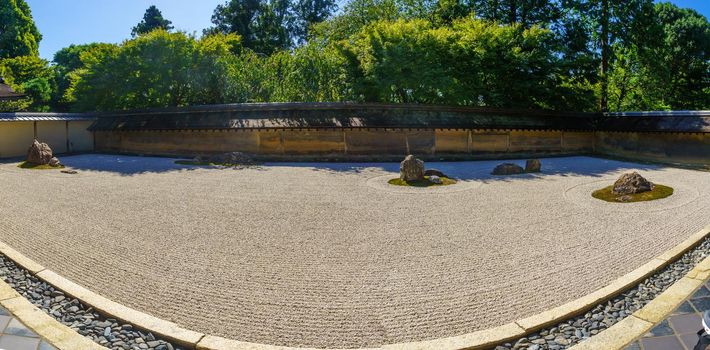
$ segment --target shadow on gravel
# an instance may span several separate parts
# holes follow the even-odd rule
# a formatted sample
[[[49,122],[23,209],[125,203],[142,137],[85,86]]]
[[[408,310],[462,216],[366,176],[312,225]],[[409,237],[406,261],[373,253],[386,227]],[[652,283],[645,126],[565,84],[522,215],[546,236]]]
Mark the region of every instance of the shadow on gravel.
[[[502,163],[513,163],[525,167],[525,159],[511,160],[492,160],[449,162],[426,162],[424,166],[428,169],[438,169],[451,177],[463,180],[490,182],[517,180],[531,180],[543,178],[547,175],[570,176],[584,176],[601,177],[620,170],[631,169],[639,171],[662,169],[663,166],[618,161],[601,158],[586,157],[566,157],[542,158],[542,173],[505,176],[495,176],[490,174],[494,167]],[[399,170],[399,163],[267,163],[267,165],[311,168],[315,171],[320,171],[338,173],[361,173],[368,170],[375,170],[391,172],[395,177]]]
[[[547,175],[570,176],[585,176],[600,177],[624,169],[631,169],[639,171],[659,169],[663,166],[627,162],[591,157],[557,157],[541,159],[543,173],[505,176],[494,176],[489,174],[496,165],[507,162],[514,163],[524,167],[526,160],[492,160],[449,162],[426,162],[426,169],[438,169],[450,176],[462,180],[471,180],[487,182],[494,182],[526,179],[531,180],[543,178]],[[149,157],[97,154],[85,154],[60,158],[66,166],[81,171],[109,172],[124,175],[132,175],[150,173],[161,173],[175,171],[187,171],[201,168],[201,166],[175,164],[176,158]],[[302,163],[265,163],[261,167],[265,169],[272,166],[308,168],[314,171],[335,173],[356,174],[374,170],[390,172],[395,176],[399,171],[399,163],[318,163],[314,162]]]
[[[110,172],[122,175],[133,175],[149,173],[161,173],[175,171],[193,170],[199,168],[195,166],[175,164],[176,158],[147,157],[97,154],[87,154],[85,155],[68,156],[60,158],[63,164],[75,170],[82,171]]]

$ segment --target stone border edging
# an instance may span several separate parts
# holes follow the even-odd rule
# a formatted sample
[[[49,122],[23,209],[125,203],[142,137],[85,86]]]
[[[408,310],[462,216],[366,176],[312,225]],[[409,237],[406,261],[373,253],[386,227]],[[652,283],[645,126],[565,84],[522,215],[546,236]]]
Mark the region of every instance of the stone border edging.
[[[541,313],[513,322],[489,329],[468,333],[463,335],[424,341],[384,345],[380,348],[386,350],[483,349],[521,337],[583,313],[600,303],[610,299],[662,269],[699,243],[703,239],[710,234],[710,224],[679,244],[638,268],[617,279],[607,286],[587,295]],[[185,329],[172,322],[152,316],[117,303],[87,289],[47,269],[0,241],[0,252],[20,266],[56,288],[92,307],[96,310],[148,331],[180,345],[202,350],[314,350],[316,349],[299,348],[244,342],[205,334]],[[607,335],[600,337],[605,331],[575,346],[575,349],[585,350],[582,344],[592,344],[589,349],[600,347],[597,342],[622,342],[629,336],[621,337],[621,333],[634,334],[630,342],[653,325],[655,319],[661,320],[685,297],[674,303],[678,296],[684,292],[691,293],[703,282],[697,278],[710,277],[710,256],[696,266],[688,275],[677,282],[642,309],[621,321],[607,330],[618,329]],[[56,321],[37,308],[40,314],[36,317],[45,316],[55,322]],[[67,327],[75,336],[82,337]],[[27,304],[34,308],[32,304],[22,298]],[[6,300],[0,300],[0,304],[5,305]],[[51,340],[46,334],[39,334]],[[97,344],[98,349],[105,349]],[[592,343],[591,339],[597,339]]]
[[[571,348],[575,350],[612,349],[621,349],[640,337],[666,317],[691,295],[710,277],[710,256],[704,259],[683,277],[672,285],[665,291],[652,300],[645,306],[618,323],[594,336],[583,341]]]
[[[0,279],[0,304],[15,316],[19,320],[53,346],[61,350],[106,350],[108,349],[81,335],[75,331],[59,322],[35,306],[22,296],[6,283]]]

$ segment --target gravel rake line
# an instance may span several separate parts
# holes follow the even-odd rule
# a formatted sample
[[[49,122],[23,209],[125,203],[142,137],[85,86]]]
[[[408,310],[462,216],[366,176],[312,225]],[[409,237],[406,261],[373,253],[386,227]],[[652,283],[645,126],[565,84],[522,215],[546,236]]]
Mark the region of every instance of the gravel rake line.
[[[660,271],[649,277],[635,287],[627,290],[616,297],[604,303],[599,304],[583,315],[572,318],[553,326],[531,334],[515,341],[496,346],[494,350],[560,350],[567,349],[590,337],[595,335],[612,326],[643,307],[677,281],[681,279],[701,261],[710,255],[710,237],[706,237],[702,242]]]
[[[84,304],[78,299],[69,296],[20,267],[4,255],[0,254],[0,277],[11,287],[34,305],[64,325],[100,345],[113,350],[187,350],[155,336],[151,333],[136,329],[132,325],[99,313],[89,306]]]

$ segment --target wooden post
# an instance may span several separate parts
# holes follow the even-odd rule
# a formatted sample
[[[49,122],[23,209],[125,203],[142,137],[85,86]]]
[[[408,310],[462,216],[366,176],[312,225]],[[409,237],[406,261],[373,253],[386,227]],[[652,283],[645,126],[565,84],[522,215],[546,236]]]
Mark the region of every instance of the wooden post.
[[[66,151],[67,153],[71,153],[69,135],[69,121],[66,121],[65,124],[65,133],[66,147]]]

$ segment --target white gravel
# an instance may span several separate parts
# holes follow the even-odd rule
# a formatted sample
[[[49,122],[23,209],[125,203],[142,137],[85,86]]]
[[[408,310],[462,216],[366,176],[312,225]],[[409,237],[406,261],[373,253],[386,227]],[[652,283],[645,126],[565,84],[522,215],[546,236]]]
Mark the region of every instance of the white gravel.
[[[41,264],[109,298],[195,330],[239,340],[279,345],[325,347],[362,347],[458,335],[499,325],[546,310],[599,289],[710,224],[710,173],[581,157],[543,159],[543,174],[496,177],[487,174],[501,161],[488,161],[426,164],[461,179],[458,185],[437,188],[393,190],[382,183],[397,176],[398,164],[270,164],[242,170],[199,168],[175,165],[172,159],[88,155],[62,158],[62,162],[79,171],[76,175],[16,168],[16,164],[0,164],[0,239]],[[592,199],[590,191],[611,184],[622,172],[633,169],[655,182],[675,187],[677,193],[666,199],[647,203],[615,204]]]

